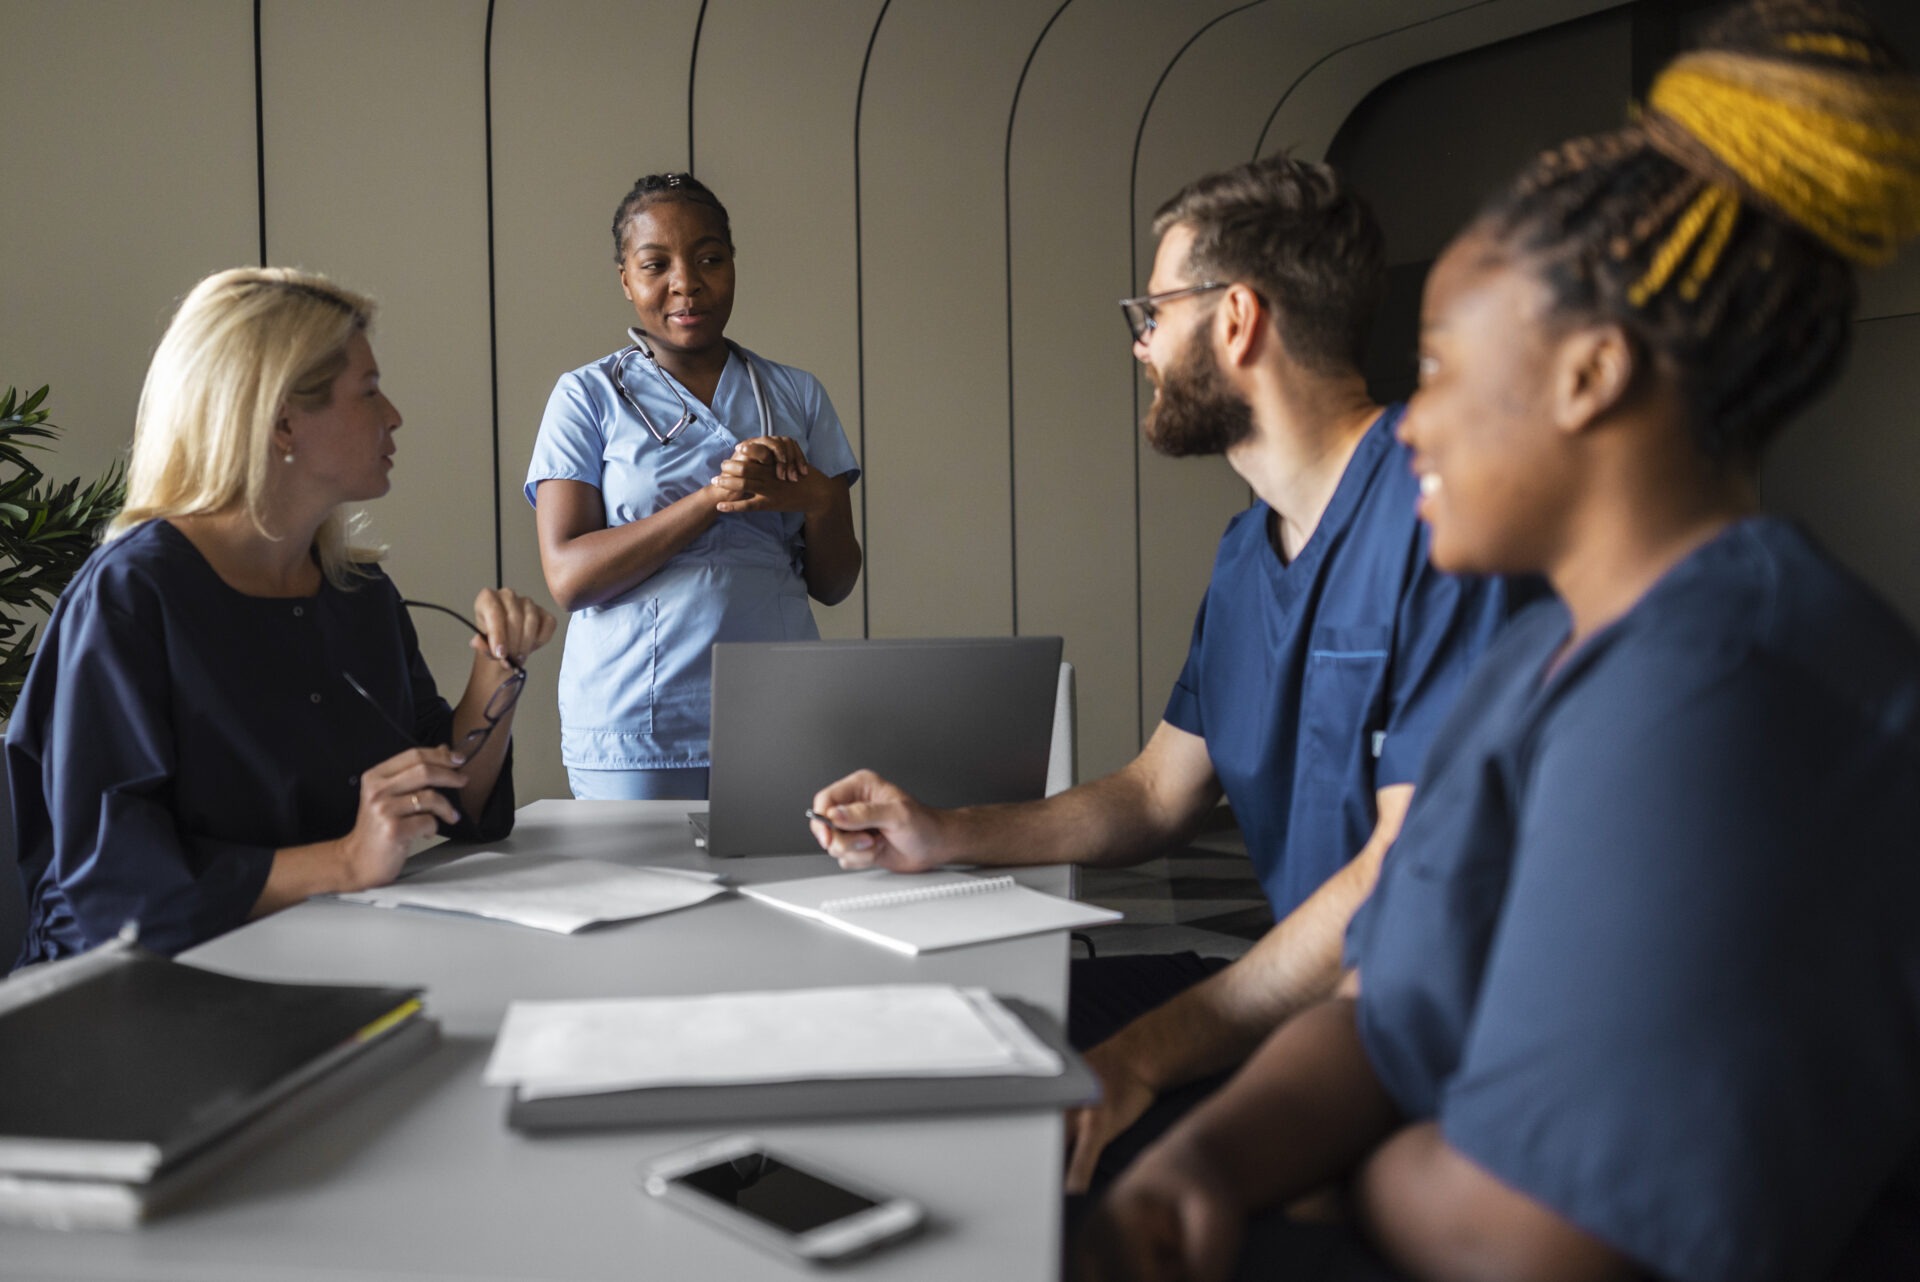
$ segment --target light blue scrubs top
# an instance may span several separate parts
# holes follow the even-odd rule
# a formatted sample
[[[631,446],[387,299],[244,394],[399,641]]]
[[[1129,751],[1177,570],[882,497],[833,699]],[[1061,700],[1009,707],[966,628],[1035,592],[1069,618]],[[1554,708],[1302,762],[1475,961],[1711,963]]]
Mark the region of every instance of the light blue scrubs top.
[[[726,513],[652,576],[605,603],[573,612],[568,624],[559,682],[563,762],[570,768],[598,770],[699,768],[709,765],[710,648],[715,642],[817,639],[803,574],[803,517],[795,513]],[[663,446],[612,383],[618,352],[563,375],[550,395],[523,490],[534,505],[541,480],[582,481],[600,490],[608,529],[649,516],[708,484],[741,441],[761,434],[761,421],[745,360],[754,362],[768,404],[772,433],[799,440],[811,468],[856,482],[860,470],[828,396],[817,378],[804,371],[768,361],[736,346],[723,372],[710,408],[674,381],[694,418]],[[623,385],[664,433],[684,412],[667,383],[673,376],[634,355],[620,371]]]

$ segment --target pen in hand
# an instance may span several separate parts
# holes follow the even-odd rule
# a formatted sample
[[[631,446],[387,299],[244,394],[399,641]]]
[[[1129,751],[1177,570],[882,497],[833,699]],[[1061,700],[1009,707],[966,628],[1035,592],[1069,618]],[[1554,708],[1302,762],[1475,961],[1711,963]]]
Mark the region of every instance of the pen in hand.
[[[837,832],[850,832],[862,830],[845,828],[837,824],[832,820],[814,810],[811,806],[804,810],[805,817],[811,821],[816,821],[826,825],[830,829]]]
[[[836,843],[846,848],[837,850],[828,845],[829,852],[846,867],[846,860],[853,851],[872,851],[880,837],[876,829],[851,827],[839,824],[809,806],[803,813],[808,819],[825,825],[831,833],[840,834],[846,839],[842,842]],[[854,866],[864,866],[863,862]]]

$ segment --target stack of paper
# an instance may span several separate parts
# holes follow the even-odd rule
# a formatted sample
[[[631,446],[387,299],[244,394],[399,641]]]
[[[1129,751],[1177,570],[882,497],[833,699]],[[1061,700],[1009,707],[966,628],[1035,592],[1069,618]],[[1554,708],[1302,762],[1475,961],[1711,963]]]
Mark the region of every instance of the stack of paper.
[[[543,1132],[650,1126],[739,1125],[807,1118],[983,1110],[1056,1109],[1084,1105],[1099,1098],[1099,1081],[1067,1045],[1057,1020],[1019,1001],[941,985],[896,985],[636,999],[515,1003],[510,1007],[484,1080],[512,1087],[508,1123],[522,1131]]]
[[[895,985],[677,997],[512,1003],[484,1076],[489,1084],[519,1086],[523,1099],[657,1086],[910,1076],[1051,1075],[1061,1072],[1061,1060],[984,990],[937,985]]]
[[[689,871],[625,866],[607,862],[558,856],[519,855],[484,850],[380,888],[336,896],[341,900],[383,907],[403,907],[473,915],[561,933],[575,933],[591,925],[635,919],[692,906],[726,892],[716,876]]]

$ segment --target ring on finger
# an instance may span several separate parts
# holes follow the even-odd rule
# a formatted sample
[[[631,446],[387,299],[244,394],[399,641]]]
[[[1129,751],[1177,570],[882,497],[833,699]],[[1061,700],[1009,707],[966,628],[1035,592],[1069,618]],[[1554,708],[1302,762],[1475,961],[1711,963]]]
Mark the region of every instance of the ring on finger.
[[[418,814],[421,808],[420,799],[418,792],[410,794],[410,814]]]

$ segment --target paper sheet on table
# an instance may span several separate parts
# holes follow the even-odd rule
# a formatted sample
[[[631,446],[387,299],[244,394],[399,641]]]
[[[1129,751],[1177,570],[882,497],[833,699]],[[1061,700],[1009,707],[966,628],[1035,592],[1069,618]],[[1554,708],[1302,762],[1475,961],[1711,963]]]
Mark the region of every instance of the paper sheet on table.
[[[380,888],[336,896],[341,900],[383,907],[410,907],[473,915],[563,933],[574,933],[590,925],[645,917],[698,904],[725,892],[715,878],[675,869],[636,868],[600,861],[548,855],[513,855],[484,850]]]
[[[1065,1066],[1034,1034],[984,990],[938,985],[891,985],[678,997],[512,1003],[483,1078],[491,1085],[520,1085],[521,1098],[584,1094],[652,1086],[923,1076],[1054,1076]]]

